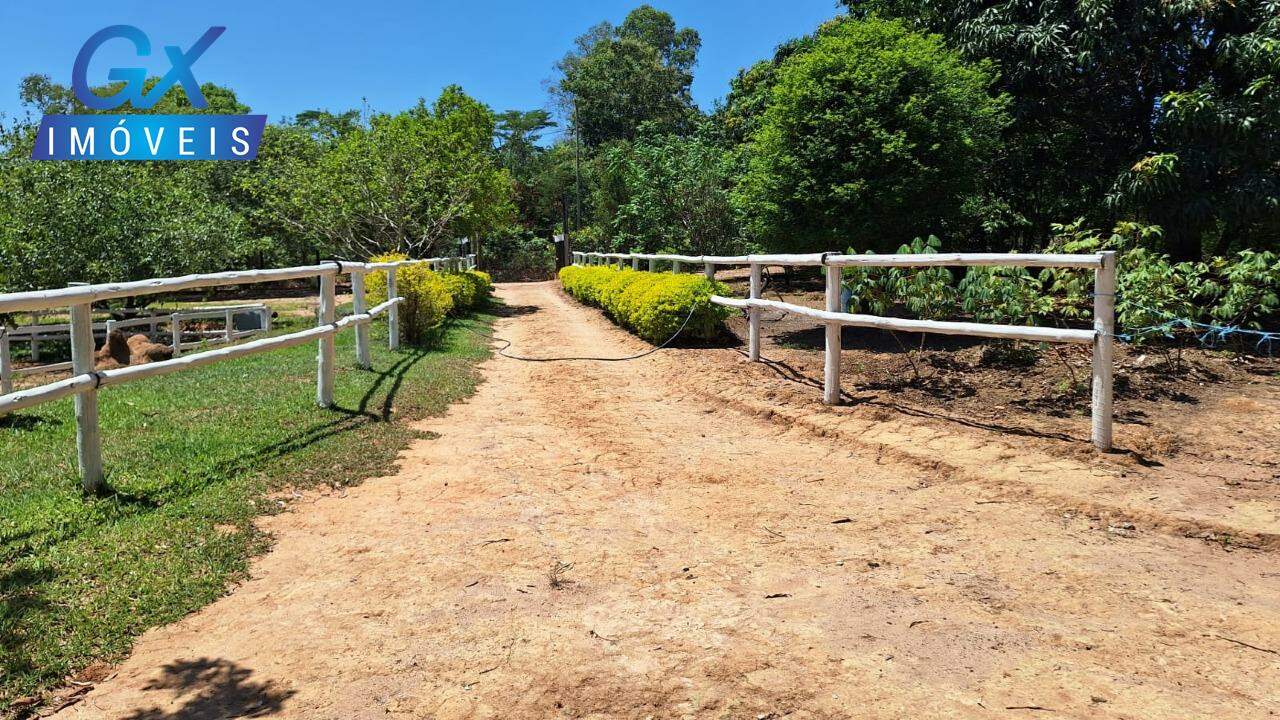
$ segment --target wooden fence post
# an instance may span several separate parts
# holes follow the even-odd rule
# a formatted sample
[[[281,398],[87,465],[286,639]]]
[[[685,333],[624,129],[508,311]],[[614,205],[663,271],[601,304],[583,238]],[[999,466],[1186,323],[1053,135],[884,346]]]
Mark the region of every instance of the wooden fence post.
[[[656,258],[650,257],[648,260],[648,272],[657,272],[657,262]]]
[[[714,282],[716,269],[713,263],[708,262],[704,264],[704,274],[706,279]]]
[[[235,341],[234,318],[234,309],[227,309],[224,314],[225,318],[225,341],[229,344]]]
[[[398,350],[400,346],[399,304],[393,304],[388,310],[388,341],[390,350]],[[397,268],[393,266],[387,269],[387,299],[390,300],[399,297],[398,293],[396,272]]]
[[[672,273],[677,274],[681,273],[683,269],[683,265],[682,261],[678,260],[672,260]]]
[[[104,478],[99,427],[97,391],[96,387],[79,393],[75,396],[74,403],[77,428],[77,458],[84,492],[93,493],[98,490]],[[92,324],[91,306],[87,303],[70,306],[70,333],[73,376],[92,373],[96,370],[94,355],[95,347]]]
[[[631,258],[631,269],[638,271],[640,268],[640,258],[633,255]]]
[[[749,310],[749,360],[755,362],[760,360],[760,309],[752,306]],[[762,266],[758,263],[750,263],[750,274],[749,295],[750,299],[760,299],[762,292]]]
[[[11,352],[11,342],[6,328],[0,326],[0,394],[10,394],[13,390],[12,377]]]
[[[29,345],[30,349],[30,358],[33,363],[38,363],[41,357],[40,350],[39,332],[33,331],[30,336],[30,341]]]
[[[366,322],[355,327],[356,350],[357,365],[363,369],[372,369],[369,344],[369,326]],[[364,283],[365,270],[361,268],[352,270],[350,274],[352,286],[353,304],[353,313],[357,315],[364,314],[367,310]]]
[[[318,339],[317,373],[317,403],[322,407],[328,408],[334,404],[334,384],[336,357],[335,336],[331,334]],[[336,276],[331,273],[320,276],[320,287],[318,325],[332,325],[335,321],[335,294]]]
[[[1095,272],[1094,307],[1094,324],[1095,336],[1092,363],[1092,441],[1099,450],[1108,451],[1112,450],[1113,432],[1113,361],[1115,319],[1114,314],[1116,283],[1116,253],[1112,251],[1101,252],[1102,264]]]
[[[836,405],[840,403],[840,361],[842,346],[842,329],[840,323],[828,322],[825,327],[824,390],[824,403],[828,405]],[[825,273],[825,291],[826,311],[831,312],[840,312],[841,278],[841,268],[827,265]]]
[[[177,357],[181,355],[182,350],[181,343],[182,334],[181,325],[181,320],[179,314],[175,312],[170,315],[171,335],[171,341],[173,353],[173,357]]]

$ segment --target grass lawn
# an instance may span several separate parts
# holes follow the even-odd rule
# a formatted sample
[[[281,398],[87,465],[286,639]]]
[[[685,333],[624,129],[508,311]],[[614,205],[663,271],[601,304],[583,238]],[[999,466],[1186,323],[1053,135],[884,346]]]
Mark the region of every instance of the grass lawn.
[[[280,508],[268,493],[283,486],[345,485],[386,472],[415,433],[404,421],[435,414],[472,392],[478,380],[475,365],[489,355],[485,340],[465,328],[484,330],[493,317],[482,314],[451,325],[439,350],[386,350],[385,322],[372,325],[373,371],[354,367],[354,331],[338,335],[337,409],[323,410],[315,406],[316,347],[313,343],[102,390],[99,395],[105,467],[113,494],[98,499],[81,496],[76,468],[73,408],[70,398],[0,419],[0,715],[17,699],[61,684],[65,677],[97,659],[116,660],[128,652],[133,638],[148,628],[173,621],[219,597],[247,568],[250,556],[267,548],[268,540],[254,529],[253,518]],[[277,331],[301,330],[305,320],[281,315]]]

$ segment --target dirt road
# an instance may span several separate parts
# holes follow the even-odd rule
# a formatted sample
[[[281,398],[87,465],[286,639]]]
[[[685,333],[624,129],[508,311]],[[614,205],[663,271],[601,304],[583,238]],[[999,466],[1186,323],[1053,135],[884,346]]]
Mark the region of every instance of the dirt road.
[[[494,357],[477,396],[422,426],[439,435],[406,451],[399,475],[367,481],[342,496],[308,497],[295,510],[264,521],[277,546],[255,563],[252,578],[206,610],[142,637],[131,659],[61,717],[565,718],[1262,718],[1280,710],[1280,565],[1273,549],[1236,550],[1185,536],[1185,526],[1223,521],[1152,505],[1133,523],[1110,521],[1107,508],[1127,507],[1141,489],[1120,484],[1116,470],[1079,459],[1019,453],[995,439],[857,413],[780,406],[765,374],[732,349],[666,351],[634,362],[529,363]],[[512,313],[496,329],[524,355],[624,355],[645,346],[545,283],[499,288]]]

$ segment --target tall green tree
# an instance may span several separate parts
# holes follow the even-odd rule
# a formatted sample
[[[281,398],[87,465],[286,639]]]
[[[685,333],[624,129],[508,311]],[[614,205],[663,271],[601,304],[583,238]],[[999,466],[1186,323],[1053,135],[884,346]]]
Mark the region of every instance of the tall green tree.
[[[556,65],[559,76],[551,90],[577,137],[589,147],[597,147],[609,141],[632,139],[642,124],[651,123],[666,131],[685,130],[697,113],[690,92],[693,68],[701,42],[697,32],[689,28],[678,29],[669,14],[645,5],[630,12],[620,27],[602,22],[577,39],[575,49]]]
[[[411,110],[394,115],[376,114],[368,125],[349,132],[312,163],[293,167],[293,173],[283,181],[289,191],[274,196],[275,212],[298,231],[323,238],[328,246],[347,257],[361,258],[392,251],[418,256],[450,252],[454,238],[477,236],[506,225],[515,219],[510,174],[498,167],[492,150],[495,122],[491,110],[452,85],[429,107],[423,101]]]
[[[643,134],[633,143],[618,143],[608,148],[600,159],[606,170],[601,174],[610,179],[602,187],[611,188],[609,218],[603,218],[612,248],[622,251],[663,252],[686,254],[732,254],[741,249],[740,235],[730,197],[733,186],[732,164],[725,150],[699,135]]]
[[[556,126],[547,110],[538,109],[530,111],[509,110],[496,116],[496,130],[497,148],[502,165],[518,178],[527,178],[531,173],[535,161],[541,150],[538,144],[545,131]]]
[[[898,20],[837,20],[822,27],[813,41],[778,65],[766,107],[745,148],[747,171],[734,197],[745,218],[748,237],[766,248],[819,250],[847,246],[889,251],[914,237],[965,225],[967,204],[980,192],[984,173],[998,147],[1001,129],[1007,122],[1004,100],[989,93],[995,75],[986,64],[967,65],[937,37],[914,33]]]

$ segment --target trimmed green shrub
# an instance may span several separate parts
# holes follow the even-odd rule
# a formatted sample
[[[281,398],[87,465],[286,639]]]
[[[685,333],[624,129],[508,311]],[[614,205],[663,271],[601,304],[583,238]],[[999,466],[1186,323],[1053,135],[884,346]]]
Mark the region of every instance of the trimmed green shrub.
[[[406,343],[417,345],[430,345],[438,340],[440,327],[446,316],[454,309],[454,302],[448,286],[441,274],[433,272],[425,263],[400,267],[396,272],[397,293],[406,299],[399,307],[402,334]],[[371,306],[385,302],[388,298],[385,272],[374,272],[366,275],[365,284],[368,301]],[[372,258],[369,262],[391,262],[407,259],[403,254],[388,254]]]
[[[489,274],[478,271],[448,272],[440,276],[448,289],[452,298],[454,312],[459,313],[467,311],[483,305],[488,299],[492,291],[493,286]]]
[[[723,321],[732,313],[730,308],[712,304],[708,298],[714,294],[727,294],[726,286],[697,275],[653,273],[601,266],[584,267],[568,265],[558,273],[563,286],[570,295],[587,304],[602,308],[611,319],[653,344],[665,342],[688,320],[684,333],[686,337],[709,339],[719,334]]]

